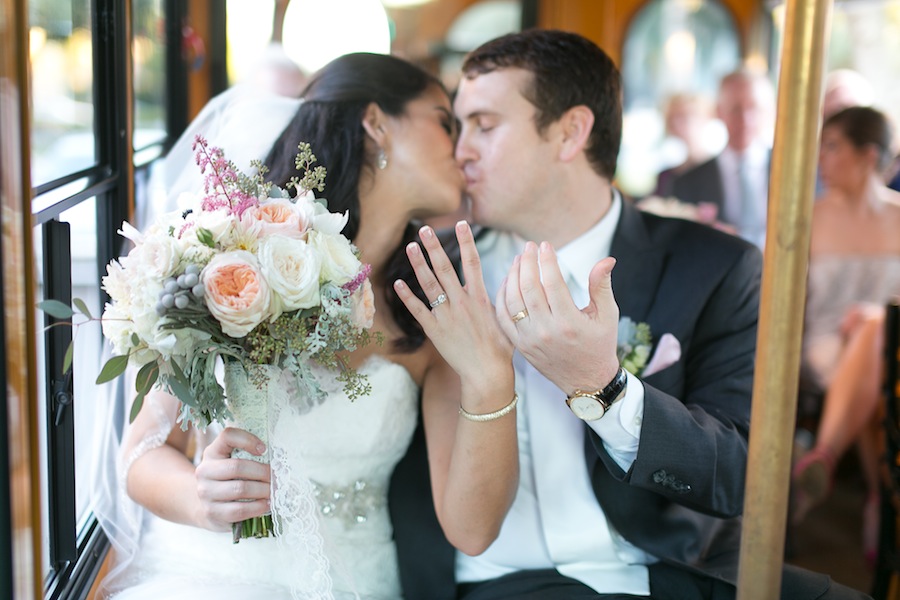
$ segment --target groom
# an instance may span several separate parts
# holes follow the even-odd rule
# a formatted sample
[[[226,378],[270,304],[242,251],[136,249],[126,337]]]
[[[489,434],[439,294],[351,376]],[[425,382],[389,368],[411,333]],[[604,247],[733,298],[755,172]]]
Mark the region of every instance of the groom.
[[[454,109],[462,125],[456,155],[465,174],[475,222],[488,228],[478,244],[489,291],[500,292],[501,325],[516,345],[520,485],[497,540],[480,556],[466,556],[446,543],[434,514],[421,427],[392,481],[391,508],[406,600],[611,598],[638,597],[693,599],[735,597],[761,266],[760,251],[740,240],[701,225],[638,213],[612,186],[622,126],[620,75],[608,56],[590,41],[569,32],[531,30],[490,41],[467,56]],[[620,370],[615,348],[618,316],[648,324],[657,355],[636,375]],[[785,567],[782,595],[783,599],[865,597],[815,574]],[[600,261],[609,254],[616,259],[611,289],[604,283],[611,261]]]

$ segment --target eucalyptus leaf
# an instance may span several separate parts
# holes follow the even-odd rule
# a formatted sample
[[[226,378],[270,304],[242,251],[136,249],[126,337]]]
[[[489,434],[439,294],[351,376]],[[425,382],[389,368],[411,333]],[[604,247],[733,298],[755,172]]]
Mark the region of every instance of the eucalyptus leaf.
[[[71,340],[68,345],[64,356],[63,367],[62,373],[64,374],[68,372],[72,365],[73,360],[73,356],[74,340]]]
[[[136,391],[144,396],[149,391],[159,378],[159,367],[155,361],[152,361],[145,364],[139,371],[136,377],[135,384]]]
[[[191,391],[190,384],[180,366],[173,360],[170,365],[174,373],[167,378],[167,383],[174,395],[186,405],[196,406],[196,402]]]
[[[139,394],[135,399],[132,405],[129,417],[129,423],[133,422],[140,411],[142,407],[145,395],[146,394]]]
[[[125,355],[115,356],[109,359],[103,367],[96,380],[96,384],[102,384],[111,381],[122,374],[126,370],[128,363],[129,355]]]
[[[37,304],[38,308],[53,317],[59,319],[70,319],[74,314],[74,310],[69,306],[57,300],[46,300]]]
[[[73,302],[78,309],[82,314],[90,319],[93,318],[91,313],[86,303],[82,299],[78,298],[74,298]]]

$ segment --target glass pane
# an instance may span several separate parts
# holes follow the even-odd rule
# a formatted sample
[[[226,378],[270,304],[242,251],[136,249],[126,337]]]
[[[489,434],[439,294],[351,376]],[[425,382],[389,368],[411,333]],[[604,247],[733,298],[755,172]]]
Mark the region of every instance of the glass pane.
[[[93,51],[89,0],[33,0],[29,2],[30,24],[30,57],[32,73],[32,185],[37,186],[94,164],[95,156],[92,85],[93,81]]]
[[[164,100],[167,87],[165,68],[165,32],[162,0],[135,0],[132,49],[133,55],[135,110],[134,116],[135,124],[133,143],[135,150],[141,150],[151,144],[164,141],[166,117]]]
[[[103,412],[107,405],[102,396],[112,386],[97,386],[94,382],[100,370],[104,346],[99,322],[90,322],[77,314],[73,319],[74,357],[73,367],[74,381],[76,519],[83,526],[90,511],[89,496],[92,473],[91,467],[95,444],[104,430],[105,421],[111,417]],[[82,299],[95,319],[103,311],[97,262],[96,199],[89,199],[62,213],[59,219],[70,224],[72,261],[71,266],[72,297]],[[62,365],[46,365],[44,360],[37,360],[40,404],[42,464],[42,486],[44,497],[47,498],[47,419],[51,418],[46,411],[43,368],[61,368]],[[34,230],[35,264],[38,284],[37,297],[44,300],[44,286],[42,228],[37,226]],[[46,501],[43,508],[44,565],[48,564],[49,539]],[[38,356],[44,357],[43,315],[39,314],[37,326]]]

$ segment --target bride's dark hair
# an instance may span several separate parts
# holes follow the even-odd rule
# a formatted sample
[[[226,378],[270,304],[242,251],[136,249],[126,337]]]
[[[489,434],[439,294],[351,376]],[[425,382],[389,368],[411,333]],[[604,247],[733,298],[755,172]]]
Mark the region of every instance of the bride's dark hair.
[[[302,95],[304,99],[295,116],[276,141],[265,161],[270,170],[268,180],[282,186],[293,177],[298,175],[294,163],[298,142],[308,142],[320,165],[326,168],[325,191],[320,195],[327,198],[329,210],[336,212],[349,211],[349,221],[343,232],[352,241],[358,234],[360,215],[358,189],[362,169],[375,169],[375,156],[366,152],[366,135],[362,122],[366,108],[374,101],[385,114],[396,117],[403,115],[407,104],[433,86],[446,90],[438,79],[418,67],[393,56],[367,53],[355,53],[338,57],[316,73]],[[420,347],[425,339],[423,331],[395,293],[390,283],[397,279],[405,280],[421,300],[425,300],[405,253],[405,245],[416,239],[418,226],[410,222],[406,228],[402,241],[389,260],[384,275],[388,305],[392,316],[405,335],[394,343],[399,351],[412,351]]]

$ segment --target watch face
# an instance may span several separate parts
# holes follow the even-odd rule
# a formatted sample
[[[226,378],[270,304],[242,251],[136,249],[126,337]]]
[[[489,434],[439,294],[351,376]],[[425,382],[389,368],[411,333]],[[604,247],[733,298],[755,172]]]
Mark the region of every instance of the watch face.
[[[584,420],[595,420],[600,418],[605,414],[605,410],[602,404],[595,398],[588,396],[579,396],[572,397],[569,403],[570,408],[576,416]]]

